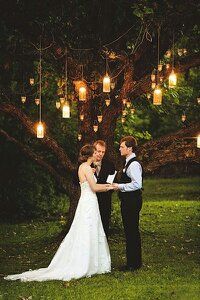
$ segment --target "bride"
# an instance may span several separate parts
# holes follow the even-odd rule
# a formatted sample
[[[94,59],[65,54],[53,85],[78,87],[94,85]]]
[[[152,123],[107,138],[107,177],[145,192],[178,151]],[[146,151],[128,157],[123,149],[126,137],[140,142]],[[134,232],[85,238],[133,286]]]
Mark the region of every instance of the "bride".
[[[95,150],[92,145],[85,145],[80,149],[79,161],[82,162],[79,168],[78,173],[81,190],[81,194],[73,222],[71,226],[70,230],[62,242],[48,267],[13,275],[9,275],[3,278],[7,280],[35,281],[60,280],[66,281],[83,277],[89,277],[92,275],[106,273],[111,271],[111,265],[110,254],[105,234],[103,228],[100,216],[97,198],[95,192],[105,192],[114,188],[108,184],[97,184],[90,165],[95,161],[94,154]]]

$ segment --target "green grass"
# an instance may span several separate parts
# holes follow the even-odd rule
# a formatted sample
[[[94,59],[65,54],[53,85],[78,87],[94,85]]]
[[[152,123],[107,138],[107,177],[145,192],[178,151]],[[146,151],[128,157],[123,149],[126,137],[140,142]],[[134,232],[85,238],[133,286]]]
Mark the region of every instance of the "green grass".
[[[119,267],[125,263],[124,242],[120,213],[119,203],[115,194],[113,198],[112,227],[112,234],[109,242],[112,259],[112,273],[68,282],[55,281],[43,282],[31,282],[25,283],[0,280],[0,299],[10,300],[15,299],[48,299],[52,300],[69,299],[117,299],[154,300],[158,299],[193,300],[199,299],[200,291],[199,285],[198,252],[199,244],[198,244],[200,224],[199,213],[200,208],[199,201],[199,188],[200,178],[185,178],[183,179],[145,179],[144,202],[141,217],[141,226],[144,268],[134,273],[119,271]],[[0,224],[0,242],[1,276],[41,267],[47,266],[58,246],[53,237],[63,228],[63,221],[40,221],[36,221],[17,224]]]

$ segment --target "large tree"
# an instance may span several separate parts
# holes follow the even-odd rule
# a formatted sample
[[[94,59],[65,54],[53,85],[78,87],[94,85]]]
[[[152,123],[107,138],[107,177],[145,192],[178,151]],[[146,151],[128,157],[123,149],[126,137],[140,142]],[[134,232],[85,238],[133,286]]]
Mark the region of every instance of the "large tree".
[[[33,120],[36,116],[36,108],[32,107],[31,101],[21,110],[19,101],[21,93],[30,89],[27,83],[29,77],[38,76],[38,68],[39,48],[42,48],[43,84],[43,109],[49,133],[39,143],[44,146],[56,157],[56,161],[46,160],[40,155],[45,148],[38,149],[38,142],[31,141],[26,133],[23,139],[11,133],[11,129],[6,122],[2,121],[4,128],[0,129],[0,134],[8,141],[15,143],[29,157],[48,171],[67,192],[70,196],[72,205],[70,211],[72,217],[76,204],[77,194],[69,176],[65,178],[64,173],[73,174],[76,165],[72,162],[74,156],[65,149],[66,143],[53,128],[57,115],[54,110],[55,102],[51,99],[57,92],[58,88],[66,90],[66,80],[60,83],[60,79],[65,77],[67,62],[68,88],[68,93],[71,102],[76,111],[75,116],[82,112],[85,116],[84,122],[77,122],[77,131],[82,133],[82,139],[78,146],[98,138],[104,139],[108,145],[108,154],[111,158],[116,156],[114,149],[114,137],[117,121],[124,108],[123,99],[129,99],[133,106],[135,101],[146,98],[146,94],[151,92],[151,84],[150,75],[157,66],[158,61],[158,33],[160,33],[159,46],[159,55],[163,64],[170,61],[164,55],[168,49],[172,49],[174,39],[175,70],[180,73],[188,74],[190,69],[199,65],[198,45],[195,37],[198,32],[198,1],[174,1],[84,1],[62,1],[37,3],[39,1],[7,1],[1,13],[2,42],[1,47],[1,97],[0,110],[4,116],[10,117],[34,138],[35,132]],[[139,153],[144,163],[144,169],[148,174],[164,165],[174,163],[178,161],[199,163],[198,153],[195,147],[195,141],[188,138],[193,137],[198,133],[198,125],[195,123],[179,132],[148,143],[140,147]],[[83,65],[84,77],[88,90],[87,101],[79,103],[76,89],[82,75],[82,69]],[[106,65],[115,86],[109,95],[102,92],[102,78],[105,72]],[[104,117],[96,134],[93,130],[93,125],[100,110]],[[28,91],[29,100],[34,101],[36,85],[32,90]],[[164,69],[162,74],[164,83],[171,69]],[[187,54],[177,55],[179,47],[187,50]],[[104,100],[109,96],[112,103],[107,107]],[[65,128],[64,121],[59,119]],[[66,129],[70,130],[70,124]],[[71,145],[75,146],[73,140]]]

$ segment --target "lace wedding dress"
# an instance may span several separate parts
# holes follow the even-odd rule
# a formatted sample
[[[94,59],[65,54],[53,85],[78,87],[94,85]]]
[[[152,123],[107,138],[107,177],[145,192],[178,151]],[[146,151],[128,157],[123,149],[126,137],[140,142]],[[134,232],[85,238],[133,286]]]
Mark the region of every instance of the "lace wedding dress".
[[[81,194],[73,222],[71,226],[70,230],[62,242],[48,267],[13,275],[9,275],[3,278],[9,280],[34,281],[61,280],[66,281],[83,277],[89,277],[94,274],[100,274],[110,272],[111,266],[110,254],[106,238],[102,224],[96,194],[91,189],[88,182],[86,181],[81,184]]]

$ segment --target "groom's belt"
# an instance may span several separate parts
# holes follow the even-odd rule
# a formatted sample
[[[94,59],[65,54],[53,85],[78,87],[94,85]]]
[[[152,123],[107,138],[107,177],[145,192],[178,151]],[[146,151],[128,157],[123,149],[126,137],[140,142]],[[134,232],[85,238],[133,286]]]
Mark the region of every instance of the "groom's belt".
[[[118,194],[119,198],[122,199],[127,199],[131,198],[135,197],[133,198],[141,197],[142,195],[142,189],[137,189],[139,190],[131,191],[123,192],[119,191]]]
[[[138,189],[136,190],[132,191],[128,191],[122,192],[120,191],[117,193],[121,194],[132,193],[136,193],[140,192],[141,193],[143,189]]]

